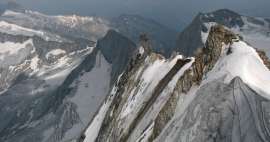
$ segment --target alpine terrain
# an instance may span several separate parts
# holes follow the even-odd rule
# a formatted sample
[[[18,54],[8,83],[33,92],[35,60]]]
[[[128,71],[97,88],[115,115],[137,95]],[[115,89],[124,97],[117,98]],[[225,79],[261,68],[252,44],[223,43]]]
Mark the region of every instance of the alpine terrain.
[[[85,17],[74,15],[62,15],[56,16],[46,15],[39,12],[28,10],[13,2],[0,6],[0,142],[212,142],[265,142],[270,141],[270,62],[268,58],[270,54],[270,19],[242,16],[232,11],[224,9],[205,14],[201,13],[197,15],[191,24],[179,34],[175,31],[150,19],[135,15],[126,14],[110,19],[99,17]]]

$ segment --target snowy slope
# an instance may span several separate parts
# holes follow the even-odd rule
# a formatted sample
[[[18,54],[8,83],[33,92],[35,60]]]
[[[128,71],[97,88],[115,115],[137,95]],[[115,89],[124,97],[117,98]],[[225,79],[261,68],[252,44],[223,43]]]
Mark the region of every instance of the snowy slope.
[[[91,41],[87,41],[83,39],[77,39],[75,40],[71,38],[67,40],[55,34],[27,28],[1,20],[0,25],[0,65],[1,69],[0,74],[0,98],[1,114],[0,118],[1,122],[0,127],[0,141],[12,142],[14,141],[27,142],[46,141],[53,142],[61,140],[71,127],[66,128],[66,124],[72,125],[79,120],[81,113],[76,114],[75,103],[68,101],[64,101],[64,99],[56,98],[65,94],[60,94],[56,95],[58,90],[73,71],[75,69],[79,67],[86,57],[92,54],[95,45]],[[86,124],[79,127],[74,126],[73,131],[76,132],[75,139]],[[56,111],[53,114],[52,110]]]
[[[60,42],[66,39],[61,38],[59,35],[53,34],[47,32],[35,30],[23,27],[13,24],[3,21],[0,21],[0,31],[1,33],[5,33],[15,35],[33,36],[35,35],[41,37],[45,40],[50,41],[60,41]]]
[[[75,15],[61,15],[55,16],[47,15],[34,11],[26,10],[22,12],[16,12],[12,10],[6,10],[0,17],[0,21],[6,22],[14,25],[3,26],[2,32],[7,28],[15,30],[12,33],[18,32],[30,35],[37,34],[43,37],[48,40],[62,40],[72,38],[82,38],[90,40],[94,42],[106,35],[108,30],[112,29],[122,34],[133,41],[138,44],[140,35],[144,33],[148,34],[153,44],[153,49],[157,52],[162,53],[168,57],[172,53],[172,49],[175,45],[174,44],[176,38],[177,32],[172,30],[165,26],[158,23],[153,20],[145,18],[135,15],[122,15],[116,18],[108,19],[103,18],[94,16],[86,17]],[[25,28],[20,28],[16,26],[24,27]],[[6,25],[3,22],[2,25]]]
[[[92,122],[88,128],[85,133],[86,139],[83,141],[89,142],[98,141],[102,141],[108,138],[107,140],[117,141],[121,141],[125,136],[125,135],[130,134],[129,141],[136,141],[140,139],[140,137],[145,137],[141,134],[151,125],[151,120],[156,118],[160,110],[170,97],[176,85],[178,80],[186,70],[190,68],[194,60],[192,58],[187,64],[183,64],[183,68],[179,70],[172,69],[179,65],[179,60],[184,62],[183,57],[179,55],[171,59],[167,60],[161,56],[153,53],[144,59],[139,61],[138,66],[133,69],[132,74],[128,75],[128,79],[126,83],[127,86],[116,86],[116,90],[112,90],[112,95],[109,97],[101,108],[98,114]],[[124,80],[129,72],[125,75],[121,76],[119,85],[121,85]],[[121,99],[118,106],[116,106],[115,102],[119,96],[120,94],[122,99]],[[107,126],[103,126],[105,122],[103,121],[108,121],[108,117],[112,117],[107,128]],[[117,135],[117,137],[110,137],[111,133],[113,135]],[[158,88],[164,88],[159,93]],[[132,128],[136,122],[137,122],[136,127]],[[94,129],[100,130],[100,132],[94,131]],[[136,120],[140,118],[140,122]],[[167,80],[171,78],[173,80]],[[130,133],[131,130],[134,133]],[[113,93],[117,92],[116,95]],[[146,111],[143,113],[141,112]]]
[[[247,142],[260,141],[258,142],[269,141],[268,132],[270,125],[268,122],[269,118],[270,91],[268,86],[270,85],[270,72],[257,52],[252,46],[241,40],[239,36],[231,32],[228,27],[218,26],[213,26],[217,23],[208,24],[209,33],[199,33],[199,36],[205,36],[205,49],[198,52],[195,58],[185,58],[179,55],[167,60],[157,54],[151,53],[147,56],[137,57],[135,61],[130,63],[132,67],[124,72],[112,92],[110,97],[108,97],[91,123],[82,136],[80,141],[89,142],[101,142],[112,141],[135,142],[176,142],[180,141],[187,142],[196,142],[223,141],[230,140],[234,142],[240,141]]]
[[[28,10],[22,13],[20,12],[16,12],[8,10],[1,15],[0,19],[11,23],[32,29],[40,30],[45,31],[56,33],[62,35],[62,36],[82,38],[88,38],[93,41],[97,41],[100,38],[104,36],[109,28],[109,24],[107,20],[101,18],[95,17],[83,17],[74,15],[68,16],[51,16],[45,15],[41,13],[33,11],[28,11]]]
[[[270,85],[270,74],[269,70],[264,64],[262,60],[259,56],[254,48],[248,45],[244,42],[240,41],[241,42],[236,42],[231,45],[232,50],[232,54],[228,55],[229,56],[223,55],[221,56],[219,61],[218,61],[213,69],[207,74],[206,78],[205,83],[210,82],[219,78],[224,77],[224,83],[229,83],[232,79],[236,77],[240,77],[243,81],[245,83],[258,93],[263,95],[263,97],[270,99],[270,91],[268,86]]]
[[[269,109],[269,94],[270,72],[263,62],[254,48],[242,41],[237,42],[234,42],[230,45],[224,45],[222,54],[211,71],[205,75],[200,86],[194,86],[186,93],[180,95],[175,112],[173,116],[161,133],[154,141],[157,142],[174,142],[181,141],[188,142],[193,141],[197,142],[217,140],[218,141],[224,141],[229,139],[231,142],[242,141],[248,142],[255,141],[269,141],[266,131],[269,129],[269,125],[264,123],[269,119],[269,115],[260,117],[261,114],[267,113],[266,109]],[[232,52],[231,54],[226,54],[230,47]]]

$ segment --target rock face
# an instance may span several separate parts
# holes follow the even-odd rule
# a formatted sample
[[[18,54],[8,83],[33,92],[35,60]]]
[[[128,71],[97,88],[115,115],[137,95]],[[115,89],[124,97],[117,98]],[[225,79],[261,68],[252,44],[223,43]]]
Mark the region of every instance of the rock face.
[[[57,16],[50,16],[37,12],[27,10],[23,11],[19,11],[7,8],[0,17],[0,21],[1,20],[21,26],[40,31],[45,31],[49,33],[53,33],[61,36],[67,38],[76,38],[90,40],[94,42],[105,36],[108,31],[114,30],[126,37],[136,44],[139,44],[139,36],[144,33],[149,35],[153,46],[154,51],[161,53],[167,57],[171,55],[175,46],[175,41],[177,36],[177,32],[150,19],[144,18],[140,16],[134,15],[123,15],[116,18],[111,19],[107,19],[99,17],[84,17],[75,15]]]
[[[156,52],[166,56],[167,57],[169,57],[173,51],[173,49],[175,46],[175,41],[177,37],[177,32],[165,26],[158,23],[153,20],[144,18],[140,16],[134,15],[122,15],[113,19],[111,22],[112,27],[118,31],[132,40],[136,43],[139,43],[141,34],[146,34],[148,35],[154,50]]]
[[[200,48],[204,46],[208,36],[209,31],[211,26],[220,24],[230,29],[235,33],[241,35],[243,39],[252,45],[262,50],[268,51],[267,49],[270,42],[269,37],[270,28],[269,27],[269,23],[267,19],[258,18],[254,17],[249,17],[240,15],[237,13],[227,9],[222,9],[213,12],[207,13],[199,13],[194,19],[190,25],[180,33],[177,39],[176,45],[175,49],[182,54],[186,56],[194,56],[198,48]],[[260,38],[256,36],[257,34],[261,35]],[[269,56],[269,52],[265,53]]]
[[[209,15],[199,15],[182,37],[182,41],[197,39],[193,42],[186,42],[185,46],[197,49],[200,44],[202,46],[197,51],[194,58],[187,58],[181,55],[175,55],[168,59],[159,54],[153,52],[155,48],[145,33],[140,36],[139,48],[136,48],[136,44],[119,32],[102,28],[99,32],[92,35],[95,39],[101,35],[106,35],[95,42],[85,39],[96,26],[104,26],[102,21],[98,20],[99,24],[87,24],[90,19],[74,16],[76,23],[70,23],[70,17],[49,17],[49,30],[43,27],[38,20],[34,24],[34,28],[20,27],[28,20],[17,18],[23,15],[32,20],[36,16],[42,19],[48,17],[38,13],[30,13],[10,12],[0,18],[22,22],[18,25],[7,22],[0,22],[0,92],[0,141],[11,142],[94,142],[128,142],[143,141],[172,142],[176,141],[193,142],[226,141],[240,142],[269,141],[269,95],[270,75],[267,54],[259,50],[255,50],[243,41],[240,36],[230,31],[228,27],[241,26],[242,22],[237,14],[226,10],[221,10]],[[60,25],[66,28],[76,26],[71,30],[63,33],[62,29],[54,30]],[[226,25],[199,23],[203,20],[208,22],[216,20]],[[265,22],[255,19],[245,20],[266,26]],[[72,33],[77,33],[86,32],[76,36],[68,35]],[[86,29],[82,28],[85,23],[92,28]],[[214,18],[209,21],[205,20],[206,16]],[[194,30],[194,35],[190,34],[189,30]],[[208,38],[202,41],[202,35]],[[182,50],[190,54],[191,50]],[[228,17],[224,19],[219,19],[220,16]],[[7,15],[14,15],[9,19]],[[201,43],[194,43],[200,39]]]
[[[114,82],[123,71],[126,67],[129,62],[130,56],[131,58],[133,54],[136,49],[136,45],[130,40],[119,33],[113,30],[109,30],[105,37],[98,41],[97,46],[97,48],[99,48],[105,57],[107,61],[111,64],[112,64],[112,82]]]
[[[108,108],[96,117],[100,120],[92,122],[91,126],[98,128],[99,132],[94,135],[91,130],[87,130],[85,134],[87,139],[83,142],[96,141],[101,142],[108,141],[113,142],[117,141],[126,142],[140,141],[175,142],[180,141],[191,142],[226,141],[231,141],[235,142],[240,141],[248,142],[255,141],[269,141],[267,131],[269,127],[264,121],[270,119],[265,115],[261,115],[267,113],[267,103],[270,101],[265,97],[263,92],[254,91],[248,84],[243,82],[241,78],[236,76],[228,83],[223,82],[225,77],[233,75],[229,73],[214,80],[211,80],[213,73],[223,69],[220,60],[226,56],[230,57],[237,50],[233,48],[235,43],[241,42],[238,36],[225,27],[220,25],[212,26],[204,47],[198,51],[194,59],[180,57],[171,59],[164,62],[161,57],[151,53],[143,58],[138,58],[132,66],[127,69],[119,79],[112,97],[106,99],[104,105]],[[268,60],[261,52],[259,60]],[[167,62],[172,65],[165,70],[163,68]],[[87,136],[93,136],[90,141]],[[264,102],[266,106],[263,106]]]
[[[211,13],[205,14],[207,15],[202,16],[202,21],[207,22],[215,22],[230,28],[237,27],[235,26],[241,27],[245,24],[242,18],[242,16],[237,13],[227,9],[220,9],[222,10],[218,10]]]
[[[1,93],[0,98],[1,113],[0,120],[0,141],[11,142],[35,142],[39,141],[48,142],[63,142],[76,140],[95,114],[111,89],[112,85],[121,72],[125,69],[130,58],[136,48],[135,44],[127,38],[114,31],[108,32],[106,36],[98,41],[97,46],[94,42],[80,38],[68,37],[64,37],[45,31],[42,32],[6,22],[2,22],[0,37],[0,89]]]
[[[264,51],[257,49],[256,50],[257,52],[263,61],[264,63],[268,68],[269,70],[270,68],[270,61],[268,57]]]
[[[91,46],[93,42],[89,42],[83,46],[83,40],[78,44],[75,42],[71,42],[67,43],[63,42],[46,41],[39,37],[29,37],[22,35],[13,35],[1,34],[2,45],[1,48],[5,48],[5,44],[10,44],[9,48],[13,49],[12,54],[4,54],[4,59],[10,56],[15,56],[16,62],[1,61],[1,63],[5,63],[5,66],[1,66],[1,88],[3,91],[0,97],[1,114],[0,137],[0,141],[5,141],[9,142],[18,141],[23,142],[40,141],[47,140],[52,142],[55,141],[59,141],[64,137],[64,133],[71,129],[73,125],[79,122],[80,118],[76,113],[76,105],[69,102],[63,103],[63,97],[66,92],[61,92],[61,94],[55,93],[58,87],[60,87],[70,72],[79,65],[84,58],[90,53],[90,49],[86,46]],[[50,56],[56,55],[58,57],[49,59],[45,56],[49,53],[53,53]],[[46,136],[46,138],[42,135],[47,131],[51,131]],[[56,52],[51,52],[56,50],[57,51],[62,51],[61,55]],[[16,48],[20,48],[18,52],[13,52]],[[59,123],[62,121],[65,125]]]
[[[195,18],[190,25],[181,32],[178,37],[176,43],[176,47],[177,51],[184,55],[189,56],[194,55],[195,52],[197,48],[201,48],[204,46],[202,40],[201,35],[200,35],[202,30],[204,30],[201,21],[201,16],[199,13],[199,15],[195,17]]]

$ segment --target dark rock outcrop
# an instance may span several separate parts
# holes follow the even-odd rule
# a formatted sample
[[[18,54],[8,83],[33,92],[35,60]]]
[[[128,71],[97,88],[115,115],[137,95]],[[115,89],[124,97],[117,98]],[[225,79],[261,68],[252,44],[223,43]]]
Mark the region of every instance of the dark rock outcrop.
[[[175,41],[177,37],[177,31],[172,30],[165,26],[160,24],[153,20],[149,19],[136,15],[122,15],[113,19],[111,22],[112,27],[116,29],[120,33],[126,36],[133,41],[133,42],[138,43],[140,42],[140,38],[139,38],[141,34],[146,33],[149,37],[151,40],[153,46],[153,50],[157,53],[162,53],[160,54],[167,56],[165,57],[169,57],[173,51],[173,49],[175,46]]]
[[[191,88],[194,85],[198,85],[200,84],[202,80],[204,75],[209,71],[210,71],[220,57],[222,49],[222,43],[230,44],[236,37],[233,33],[227,30],[223,27],[223,26],[219,25],[217,26],[213,26],[210,31],[205,47],[199,52],[195,58],[195,61],[190,69],[187,70],[178,81],[175,89],[169,100],[167,102],[155,120],[154,128],[153,133],[151,139],[155,139],[160,133],[162,130],[172,118],[175,112],[177,101],[176,101],[179,96],[179,95],[187,93]]]
[[[107,61],[111,64],[112,64],[112,75],[111,73],[112,78],[111,82],[114,82],[117,78],[124,70],[127,66],[131,57],[136,49],[136,44],[134,43],[129,39],[117,32],[113,30],[109,30],[105,37],[97,41],[97,48],[100,49],[101,52],[104,56]]]
[[[245,24],[242,20],[241,15],[237,14],[237,13],[227,9],[222,9],[210,13],[202,14],[204,13],[199,13],[194,19],[191,24],[180,33],[177,40],[175,49],[180,52],[182,54],[186,56],[192,56],[196,54],[196,50],[204,46],[204,44],[202,40],[201,32],[207,33],[208,31],[207,27],[205,27],[204,23],[213,22],[231,28],[236,26],[241,27]]]
[[[195,52],[197,48],[202,48],[204,44],[203,43],[201,37],[201,32],[203,29],[204,28],[202,23],[201,20],[201,14],[200,14],[198,15],[197,15],[190,25],[181,32],[177,39],[176,44],[176,50],[182,54],[186,56],[189,56],[194,55]]]
[[[243,19],[242,21],[241,15],[240,15],[237,13],[228,9],[221,9],[210,13],[208,13],[202,17],[202,21],[205,22],[215,22],[230,28],[237,26],[242,27],[244,24]]]
[[[261,50],[257,49],[256,50],[257,52],[260,57],[263,61],[267,68],[270,69],[270,61],[268,57],[267,57],[265,52]]]

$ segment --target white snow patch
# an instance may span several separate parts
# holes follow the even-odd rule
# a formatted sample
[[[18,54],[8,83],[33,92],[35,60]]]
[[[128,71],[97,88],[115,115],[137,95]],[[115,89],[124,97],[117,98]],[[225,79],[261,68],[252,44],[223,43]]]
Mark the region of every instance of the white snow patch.
[[[270,57],[270,30],[269,23],[264,20],[265,19],[259,18],[255,18],[258,20],[265,23],[264,25],[258,25],[254,23],[249,22],[247,19],[247,17],[242,16],[242,20],[244,21],[244,26],[242,27],[235,27],[231,29],[234,33],[240,34],[244,39],[246,41],[254,47],[265,51],[268,57]]]
[[[141,55],[145,54],[143,53],[145,52],[143,47],[141,45],[139,48],[139,54]]]
[[[31,37],[35,35],[38,36],[47,41],[56,41],[61,42],[64,40],[58,35],[57,35],[49,33],[42,31],[32,29],[20,26],[15,24],[9,23],[5,21],[0,21],[0,32],[3,33],[14,35],[18,35],[31,36]]]
[[[149,98],[154,88],[158,83],[170,70],[175,64],[177,61],[177,60],[182,58],[183,57],[179,55],[170,61],[166,61],[165,59],[158,59],[156,60],[147,67],[142,74],[140,82],[137,87],[132,90],[131,94],[130,94],[127,102],[123,108],[122,113],[121,111],[120,118],[122,119],[126,117],[135,117],[133,116],[139,109],[139,108],[144,101],[142,100],[149,100],[146,98]],[[134,94],[138,86],[139,90]],[[149,60],[149,58],[145,60]]]
[[[103,121],[110,106],[115,96],[116,92],[118,88],[114,86],[110,94],[107,99],[102,106],[98,112],[98,113],[93,120],[90,125],[85,132],[85,137],[86,135],[84,142],[95,142],[95,141],[97,137]],[[121,77],[121,74],[118,79],[118,82]]]
[[[206,43],[208,37],[211,27],[217,25],[217,23],[215,22],[210,22],[208,23],[204,23],[204,25],[207,29],[209,31],[205,32],[201,31],[201,36],[203,44],[204,43]]]
[[[5,42],[3,43],[0,42],[0,67],[6,66],[13,65],[17,64],[23,61],[26,57],[30,55],[32,53],[30,53],[33,47],[33,43],[32,39],[30,39],[22,43]]]
[[[46,57],[47,59],[52,56],[58,56],[62,54],[66,54],[66,51],[62,49],[54,49],[50,51],[46,54]]]
[[[39,61],[40,60],[38,56],[34,56],[36,57],[32,58],[30,65],[30,67],[33,71],[34,73],[38,71],[39,67],[38,69]]]
[[[100,105],[104,100],[106,96],[109,92],[110,86],[110,82],[111,66],[106,60],[101,53],[98,53],[96,58],[96,62],[94,68],[89,72],[85,72],[78,80],[73,83],[76,83],[71,85],[73,86],[77,85],[77,90],[74,96],[70,100],[77,105],[77,111],[82,121],[85,125],[90,121],[95,114],[95,113],[99,108]]]

